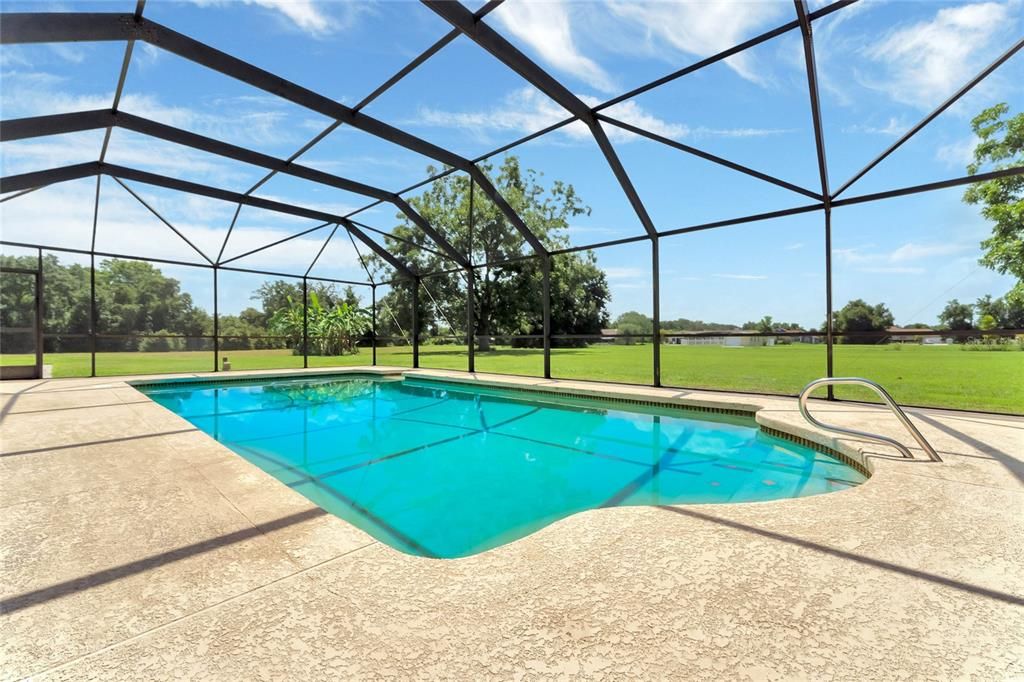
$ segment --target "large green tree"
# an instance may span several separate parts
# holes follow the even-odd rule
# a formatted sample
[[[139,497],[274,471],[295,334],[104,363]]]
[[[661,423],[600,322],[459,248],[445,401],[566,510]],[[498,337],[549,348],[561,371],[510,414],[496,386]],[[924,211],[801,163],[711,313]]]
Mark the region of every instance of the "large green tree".
[[[883,302],[872,306],[861,299],[856,299],[849,302],[841,309],[833,313],[833,328],[836,334],[877,331],[882,331],[894,324],[894,316]],[[875,340],[868,338],[862,340],[854,336],[840,340],[845,343],[874,343]]]
[[[960,331],[973,329],[974,306],[960,302],[956,299],[952,299],[946,305],[938,317],[940,325],[943,329]]]
[[[1000,273],[1012,275],[1017,281],[1014,288],[1003,297],[1006,304],[1018,310],[1024,307],[1024,175],[1019,174],[994,179],[970,185],[962,196],[965,202],[981,206],[981,214],[993,223],[991,235],[981,243],[983,252],[979,263]],[[1008,104],[1001,103],[983,111],[972,120],[972,128],[978,139],[974,152],[974,158],[966,170],[972,175],[982,172],[1024,166],[1024,112],[1010,116]]]
[[[408,202],[459,251],[483,266],[474,269],[474,310],[479,348],[487,351],[491,336],[538,335],[543,332],[542,303],[542,263],[535,258],[495,264],[528,253],[530,248],[500,210],[474,185],[473,218],[470,225],[470,180],[463,174],[451,174],[433,182],[426,192]],[[515,156],[507,156],[498,168],[484,163],[481,168],[528,227],[550,250],[569,246],[568,231],[572,218],[590,212],[571,185],[557,180],[545,185],[536,171],[523,169]],[[591,251],[554,256],[551,265],[551,314],[553,334],[598,334],[608,322],[606,306],[610,296],[607,280]],[[420,297],[420,322],[423,335],[465,335],[466,274],[461,270],[424,279]],[[392,232],[399,239],[387,239],[388,250],[424,274],[457,268],[420,229],[399,213],[399,223]],[[411,284],[396,282],[382,299],[378,318],[382,335],[407,336],[411,330]],[[379,258],[371,259],[377,271],[390,273]],[[540,342],[521,341],[518,345],[536,345]]]

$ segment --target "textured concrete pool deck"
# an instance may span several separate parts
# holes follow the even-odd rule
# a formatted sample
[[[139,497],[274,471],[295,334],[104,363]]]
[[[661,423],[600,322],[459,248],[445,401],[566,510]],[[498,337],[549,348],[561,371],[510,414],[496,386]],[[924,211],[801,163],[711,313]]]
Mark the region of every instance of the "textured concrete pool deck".
[[[1024,418],[924,410],[909,413],[945,461],[930,463],[892,416],[873,406],[815,401],[811,409],[824,420],[893,436],[912,447],[918,460],[907,461],[885,446],[833,438],[805,426],[793,399],[418,370],[466,381],[492,382],[757,410],[759,421],[863,459],[874,475],[858,488],[825,495],[753,504],[609,508],[571,516],[519,541],[466,559],[432,560],[401,554],[312,504],[125,383],[142,377],[21,381],[0,383],[0,603],[0,678],[5,679],[210,679],[496,678],[823,679],[1024,679]],[[232,372],[230,377],[298,373]]]

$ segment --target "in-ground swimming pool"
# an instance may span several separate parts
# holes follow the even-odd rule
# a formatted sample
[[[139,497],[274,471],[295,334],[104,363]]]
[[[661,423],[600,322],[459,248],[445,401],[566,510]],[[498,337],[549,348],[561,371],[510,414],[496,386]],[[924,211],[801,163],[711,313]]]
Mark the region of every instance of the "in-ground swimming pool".
[[[418,555],[447,558],[471,555],[516,540],[573,513],[606,506],[764,501],[836,491],[861,483],[866,477],[855,469],[821,452],[764,434],[749,417],[722,415],[410,378],[399,380],[352,375],[314,378],[260,379],[259,383],[145,384],[138,389],[323,508],[398,550]]]

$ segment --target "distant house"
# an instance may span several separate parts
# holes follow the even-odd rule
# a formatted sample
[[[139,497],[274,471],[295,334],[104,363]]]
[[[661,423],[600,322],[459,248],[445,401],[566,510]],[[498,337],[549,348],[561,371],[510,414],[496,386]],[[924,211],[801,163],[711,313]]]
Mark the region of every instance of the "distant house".
[[[927,327],[902,327],[892,326],[885,329],[889,336],[889,341],[895,343],[908,343],[941,344],[946,342],[943,338],[940,333]]]
[[[700,345],[732,347],[775,346],[776,336],[772,334],[767,334],[754,330],[730,330],[728,331],[696,331],[670,332],[663,337],[664,343],[671,345],[685,345],[689,346]]]

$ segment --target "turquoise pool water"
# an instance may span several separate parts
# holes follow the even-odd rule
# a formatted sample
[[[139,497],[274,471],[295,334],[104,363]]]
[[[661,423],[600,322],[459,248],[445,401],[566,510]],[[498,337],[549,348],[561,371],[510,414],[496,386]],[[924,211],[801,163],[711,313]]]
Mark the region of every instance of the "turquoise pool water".
[[[257,383],[141,386],[140,390],[329,512],[344,519],[398,550],[418,555],[449,558],[475,554],[522,537],[575,512],[607,506],[760,501],[825,493],[857,485],[865,479],[858,471],[822,453],[766,435],[748,418],[468,386],[427,380],[337,377],[280,379]]]

